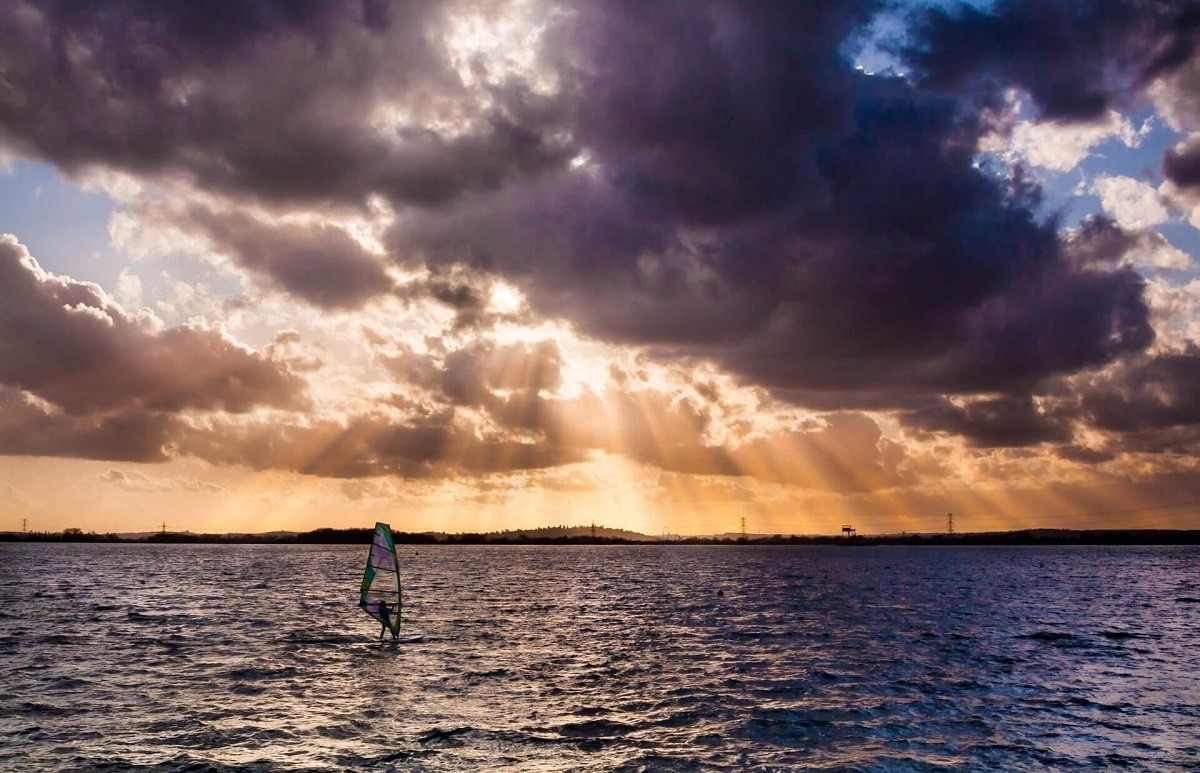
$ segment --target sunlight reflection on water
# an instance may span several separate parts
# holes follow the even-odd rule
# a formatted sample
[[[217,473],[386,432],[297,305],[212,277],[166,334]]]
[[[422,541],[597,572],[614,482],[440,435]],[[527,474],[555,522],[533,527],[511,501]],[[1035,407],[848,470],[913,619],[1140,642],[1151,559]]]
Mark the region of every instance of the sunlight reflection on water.
[[[1186,769],[1200,757],[1200,678],[1192,665],[1200,642],[1200,605],[1179,600],[1196,596],[1198,549],[1078,547],[997,548],[631,547],[399,546],[406,592],[403,632],[422,639],[401,645],[377,644],[378,627],[355,606],[365,547],[1,544],[0,549],[0,673],[0,767],[13,770],[126,768],[418,769],[607,770],[846,768],[1029,768],[1047,765],[1131,765],[1152,769]]]

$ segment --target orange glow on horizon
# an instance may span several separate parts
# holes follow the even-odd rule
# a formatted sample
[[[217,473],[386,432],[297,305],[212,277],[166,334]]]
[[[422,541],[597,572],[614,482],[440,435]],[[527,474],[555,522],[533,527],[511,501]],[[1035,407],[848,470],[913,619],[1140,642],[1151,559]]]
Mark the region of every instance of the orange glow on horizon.
[[[1200,499],[1185,486],[1135,486],[1114,474],[1096,475],[1088,468],[1031,455],[965,449],[946,438],[912,439],[895,430],[885,440],[878,420],[867,414],[835,414],[811,421],[775,417],[757,394],[730,392],[728,401],[710,404],[670,371],[649,366],[622,376],[593,360],[580,370],[570,363],[571,342],[553,347],[540,339],[493,347],[478,362],[481,374],[479,404],[454,406],[429,464],[413,469],[423,477],[359,477],[378,449],[386,449],[395,424],[350,416],[339,422],[330,407],[320,423],[285,424],[278,443],[260,450],[263,471],[180,458],[160,465],[28,457],[0,457],[0,497],[10,487],[2,529],[18,529],[24,518],[36,529],[82,528],[95,531],[155,531],[165,519],[172,529],[206,532],[300,531],[323,527],[368,526],[381,519],[404,531],[479,532],[595,523],[653,536],[737,533],[742,517],[753,534],[835,534],[847,522],[863,533],[942,532],[946,513],[953,512],[958,531],[998,531],[1031,528],[1200,528],[1198,509],[1163,507]],[[249,414],[209,427],[227,443],[252,445],[255,422],[270,423],[275,415]],[[608,373],[608,382],[582,385],[562,377],[565,372]],[[887,448],[901,448],[900,456],[884,456]]]

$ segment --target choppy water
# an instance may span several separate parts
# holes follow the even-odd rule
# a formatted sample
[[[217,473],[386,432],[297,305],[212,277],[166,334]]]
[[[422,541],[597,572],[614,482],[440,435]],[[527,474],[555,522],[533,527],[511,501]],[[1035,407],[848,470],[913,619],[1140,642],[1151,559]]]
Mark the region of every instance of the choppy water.
[[[354,606],[366,547],[87,545],[4,544],[0,554],[0,769],[305,770],[549,770],[1004,769],[1129,765],[1142,769],[1191,770],[1200,758],[1200,551],[1194,548],[1100,548],[526,547],[400,546],[406,589],[405,630],[424,635],[418,643],[379,645],[374,623]]]

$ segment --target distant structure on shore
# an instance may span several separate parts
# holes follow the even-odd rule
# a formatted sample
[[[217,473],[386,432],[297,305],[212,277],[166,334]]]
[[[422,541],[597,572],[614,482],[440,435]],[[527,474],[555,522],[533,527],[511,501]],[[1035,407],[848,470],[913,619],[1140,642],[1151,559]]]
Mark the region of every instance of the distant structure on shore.
[[[968,533],[953,532],[858,535],[854,525],[844,524],[840,534],[775,535],[752,535],[739,532],[689,536],[665,533],[660,537],[593,524],[581,526],[562,526],[480,533],[397,532],[393,534],[396,544],[421,545],[619,545],[627,544],[690,545],[886,546],[1049,545],[1200,545],[1200,530],[1142,529],[1097,530],[1027,529],[1016,531]],[[115,542],[138,543],[287,544],[364,544],[371,540],[373,530],[368,528],[321,528],[306,532],[281,531],[261,533],[206,534],[183,531],[160,531],[121,534],[86,532],[78,528],[69,528],[59,532],[29,532],[24,522],[21,531],[0,531],[0,542]]]

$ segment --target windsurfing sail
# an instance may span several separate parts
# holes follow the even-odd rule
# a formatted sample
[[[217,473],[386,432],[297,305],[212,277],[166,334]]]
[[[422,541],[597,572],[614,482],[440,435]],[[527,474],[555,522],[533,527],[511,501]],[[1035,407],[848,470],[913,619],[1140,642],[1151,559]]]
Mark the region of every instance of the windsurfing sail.
[[[390,527],[384,523],[377,522],[361,585],[360,606],[370,615],[391,631],[394,636],[398,634],[400,625],[402,596],[397,557]]]

